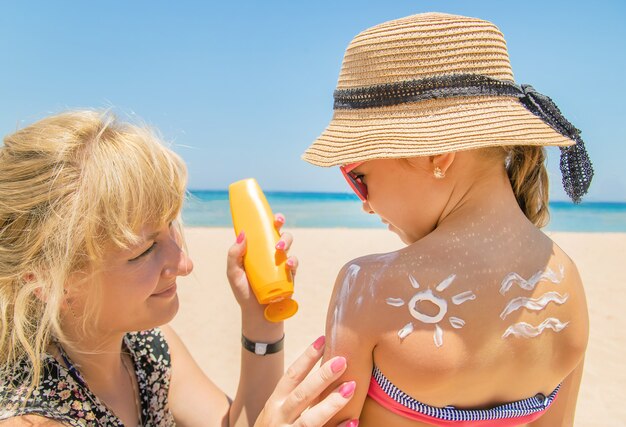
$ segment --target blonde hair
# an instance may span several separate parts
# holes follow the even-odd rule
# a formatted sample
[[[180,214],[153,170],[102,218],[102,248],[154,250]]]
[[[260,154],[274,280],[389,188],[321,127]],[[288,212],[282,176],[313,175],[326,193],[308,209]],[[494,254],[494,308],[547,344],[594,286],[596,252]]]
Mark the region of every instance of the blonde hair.
[[[544,146],[512,146],[510,147],[500,147],[504,150],[506,157],[506,170],[517,202],[527,218],[538,227],[543,227],[549,223],[549,181],[545,164],[546,156]]]
[[[184,164],[180,157],[160,143],[159,138],[149,128],[121,122],[108,112],[74,111],[51,116],[5,137],[4,146],[0,147],[0,378],[12,378],[16,373],[31,372],[27,377],[28,395],[38,386],[42,368],[42,359],[52,338],[63,341],[64,335],[60,323],[60,309],[64,296],[64,286],[69,275],[99,260],[107,247],[127,248],[140,240],[139,232],[143,224],[163,224],[178,217],[183,204],[187,176]],[[0,407],[4,396],[0,393]]]

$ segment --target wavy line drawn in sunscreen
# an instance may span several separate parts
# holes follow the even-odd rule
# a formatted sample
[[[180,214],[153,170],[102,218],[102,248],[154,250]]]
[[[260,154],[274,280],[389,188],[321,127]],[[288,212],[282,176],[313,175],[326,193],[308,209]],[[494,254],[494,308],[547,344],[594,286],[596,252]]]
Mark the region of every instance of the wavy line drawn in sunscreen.
[[[555,284],[560,284],[564,277],[564,267],[561,265],[559,269],[560,276],[556,274],[553,270],[548,267],[545,271],[539,271],[533,275],[527,280],[517,273],[513,272],[508,274],[501,282],[500,293],[504,295],[515,285],[517,285],[524,290],[533,291],[537,284],[543,281],[549,281]]]
[[[500,315],[501,319],[505,319],[508,315],[517,310],[523,308],[534,311],[539,311],[545,309],[550,302],[560,305],[564,304],[569,299],[569,294],[562,295],[555,291],[550,291],[536,298],[522,297],[513,298],[507,305]]]
[[[564,266],[558,265],[559,274],[555,273],[549,266],[543,271],[539,271],[534,274],[527,280],[517,273],[510,273],[501,281],[500,294],[505,295],[515,284],[525,291],[533,291],[540,282],[546,281],[555,284],[560,284],[564,278]],[[569,294],[562,295],[554,291],[549,291],[535,298],[527,297],[516,297],[509,301],[499,316],[503,320],[512,313],[520,309],[525,309],[533,311],[539,311],[543,310],[551,303],[561,305],[567,302]],[[549,317],[537,326],[533,326],[525,322],[518,322],[508,327],[503,334],[502,339],[511,336],[527,338],[532,338],[541,334],[544,330],[549,329],[555,332],[559,332],[567,326],[570,322],[565,322],[553,317]]]
[[[537,336],[544,332],[544,330],[549,329],[555,332],[559,332],[565,328],[570,322],[561,322],[559,319],[550,317],[537,326],[533,326],[525,322],[520,322],[508,327],[501,338],[506,338],[510,336],[525,338],[532,338]]]
[[[401,298],[390,297],[385,300],[387,304],[394,307],[401,307],[407,305],[410,315],[415,319],[425,324],[434,324],[434,328],[433,340],[436,347],[441,347],[443,344],[443,331],[439,324],[444,318],[448,311],[448,301],[429,288],[414,294],[407,303]],[[476,295],[470,291],[466,291],[452,297],[451,300],[456,305],[476,299]],[[450,287],[456,278],[456,274],[451,274],[435,287],[435,292],[441,292]],[[438,310],[433,316],[422,312],[418,308],[418,302],[426,301],[435,306]],[[398,331],[399,338],[403,340],[414,331],[414,326],[411,321]],[[452,327],[456,329],[460,329],[465,325],[465,321],[457,317],[450,317],[449,321]],[[420,286],[415,278],[409,274],[409,281],[412,288],[419,290]]]

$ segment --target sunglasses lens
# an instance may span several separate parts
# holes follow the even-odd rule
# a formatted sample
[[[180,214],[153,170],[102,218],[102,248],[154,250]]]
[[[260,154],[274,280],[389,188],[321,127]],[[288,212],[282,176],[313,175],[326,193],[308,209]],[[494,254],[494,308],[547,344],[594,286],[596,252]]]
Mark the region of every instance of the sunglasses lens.
[[[365,201],[367,200],[367,186],[357,178],[356,178],[342,167],[341,168],[342,173],[350,186],[359,198],[360,200]]]

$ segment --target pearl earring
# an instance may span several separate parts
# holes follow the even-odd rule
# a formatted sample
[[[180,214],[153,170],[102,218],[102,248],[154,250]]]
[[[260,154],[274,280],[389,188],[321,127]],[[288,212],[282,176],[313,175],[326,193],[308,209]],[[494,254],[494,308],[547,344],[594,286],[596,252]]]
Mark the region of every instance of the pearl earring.
[[[445,177],[445,173],[437,166],[435,166],[433,173],[435,178],[438,179],[442,179]]]

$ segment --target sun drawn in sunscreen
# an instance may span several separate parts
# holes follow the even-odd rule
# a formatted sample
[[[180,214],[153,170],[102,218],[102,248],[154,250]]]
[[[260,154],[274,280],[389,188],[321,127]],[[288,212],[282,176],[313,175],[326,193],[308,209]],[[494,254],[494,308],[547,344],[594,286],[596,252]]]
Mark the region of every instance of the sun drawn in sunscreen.
[[[410,315],[417,320],[426,324],[434,324],[435,329],[433,337],[434,342],[437,347],[443,346],[443,331],[439,323],[443,320],[447,313],[448,309],[448,301],[429,288],[418,292],[406,303],[402,298],[389,297],[385,300],[387,304],[394,307],[401,307],[407,305]],[[476,295],[471,291],[465,291],[452,297],[451,302],[456,305],[462,304],[468,301],[476,299]],[[422,301],[427,301],[433,304],[438,308],[438,312],[434,315],[429,315],[418,311],[417,304]],[[447,289],[455,279],[457,275],[453,274],[442,281],[435,288],[435,292],[440,293]],[[414,331],[414,326],[413,322],[409,322],[404,327],[399,330],[398,335],[401,341]],[[457,317],[449,317],[448,320],[451,326],[456,329],[460,329],[465,325],[465,321]],[[420,289],[420,285],[414,277],[409,274],[409,279],[411,286],[415,289]]]

